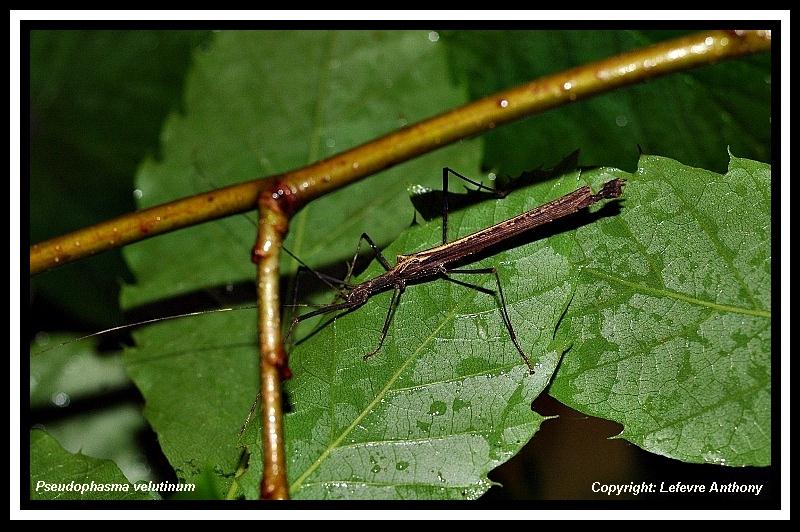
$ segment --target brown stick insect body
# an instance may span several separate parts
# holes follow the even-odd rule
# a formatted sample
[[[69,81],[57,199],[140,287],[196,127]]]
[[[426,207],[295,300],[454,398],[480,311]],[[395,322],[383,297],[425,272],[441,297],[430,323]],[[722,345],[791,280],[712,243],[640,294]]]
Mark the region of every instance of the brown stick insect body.
[[[351,311],[363,305],[374,295],[393,289],[393,294],[377,348],[363,356],[365,360],[378,352],[384,343],[392,317],[407,284],[438,278],[443,278],[479,289],[480,287],[451,279],[448,274],[489,274],[494,276],[497,286],[503,320],[513,342],[532,374],[533,365],[519,343],[508,313],[500,280],[495,268],[455,269],[450,267],[490,247],[520,235],[532,229],[577,212],[603,199],[619,198],[624,184],[623,179],[614,179],[604,183],[597,194],[593,194],[589,186],[581,187],[573,192],[507,220],[451,242],[447,239],[447,208],[448,174],[451,173],[483,189],[496,192],[448,168],[443,168],[443,237],[441,245],[409,255],[398,255],[395,266],[390,265],[373,241],[365,232],[360,239],[367,241],[379,262],[387,271],[380,275],[356,285],[350,285],[347,281],[352,274],[355,257],[345,280],[341,281],[313,272],[319,278],[337,291],[343,302],[328,305],[294,318],[291,323],[287,337],[299,322],[312,317],[340,310]]]

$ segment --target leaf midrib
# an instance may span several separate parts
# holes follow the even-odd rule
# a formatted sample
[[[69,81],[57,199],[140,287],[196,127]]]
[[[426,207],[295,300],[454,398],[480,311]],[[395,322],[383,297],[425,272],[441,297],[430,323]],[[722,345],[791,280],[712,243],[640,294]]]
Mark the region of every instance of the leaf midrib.
[[[583,271],[589,274],[602,279],[635,289],[642,293],[673,299],[699,306],[719,311],[771,319],[771,312],[759,309],[751,309],[716,303],[691,297],[685,294],[673,291],[651,287],[640,283],[629,281],[593,268],[584,268]]]
[[[311,164],[318,159],[323,122],[323,118],[326,96],[328,90],[331,72],[331,65],[334,55],[333,51],[337,32],[329,32],[327,52],[323,55],[319,82],[317,88],[317,96],[313,112],[313,126],[310,134],[309,149],[306,164]],[[309,209],[305,208],[296,216],[293,230],[294,238],[293,242],[294,252],[301,255]],[[289,269],[289,274],[293,275],[299,265],[293,262]]]
[[[404,362],[390,378],[382,389],[377,393],[375,397],[351,423],[320,455],[290,486],[290,493],[295,493],[303,485],[305,480],[319,467],[357,425],[361,422],[388,393],[394,384],[405,371],[411,362],[416,359],[421,350],[427,345],[446,324],[452,320],[465,301],[469,298],[465,295],[447,314],[445,318],[439,324],[417,348],[414,352],[410,354]]]

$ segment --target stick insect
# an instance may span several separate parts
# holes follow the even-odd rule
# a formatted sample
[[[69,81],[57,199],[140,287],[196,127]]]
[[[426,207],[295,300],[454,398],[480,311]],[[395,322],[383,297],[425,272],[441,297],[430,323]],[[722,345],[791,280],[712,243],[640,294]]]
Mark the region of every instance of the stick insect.
[[[293,318],[285,338],[290,338],[293,330],[301,321],[317,316],[337,311],[350,312],[362,306],[372,297],[380,293],[393,290],[392,296],[377,347],[362,356],[365,361],[378,353],[383,345],[396,309],[407,285],[440,278],[485,291],[479,287],[453,279],[450,275],[493,275],[498,292],[489,291],[499,297],[502,319],[514,345],[532,374],[534,367],[529,357],[521,346],[513,327],[507,308],[501,281],[495,267],[466,269],[454,267],[482,251],[548,223],[575,213],[603,199],[619,198],[625,182],[619,178],[604,183],[597,194],[593,194],[589,186],[584,186],[566,195],[492,226],[452,241],[448,240],[448,195],[449,175],[452,174],[478,187],[499,196],[504,195],[445,166],[442,173],[443,196],[442,243],[435,247],[408,255],[398,255],[393,267],[366,232],[361,235],[355,256],[345,279],[341,280],[318,273],[303,264],[303,269],[309,271],[338,293],[335,300],[330,304]],[[366,240],[375,257],[386,271],[378,276],[355,285],[348,283],[361,245]]]
[[[533,374],[534,370],[530,359],[520,344],[509,315],[501,282],[496,268],[463,269],[452,267],[493,246],[504,242],[540,226],[575,213],[603,199],[619,198],[625,180],[615,179],[604,183],[597,194],[592,194],[590,187],[585,186],[559,198],[499,223],[453,241],[448,240],[448,199],[450,174],[498,197],[502,197],[506,194],[485,186],[445,166],[442,172],[443,193],[442,202],[442,243],[438,246],[409,255],[398,255],[395,265],[391,265],[367,233],[361,234],[354,258],[350,263],[344,280],[313,270],[285,247],[286,252],[301,264],[295,279],[293,302],[289,307],[296,309],[304,305],[298,305],[296,300],[301,272],[310,272],[338,294],[334,302],[292,319],[284,339],[289,340],[295,327],[303,320],[341,310],[348,312],[361,308],[371,297],[393,289],[393,293],[377,346],[362,357],[367,360],[379,352],[384,343],[395,311],[406,286],[439,278],[447,280],[498,296],[502,319],[515,347]],[[367,242],[375,257],[386,271],[380,275],[356,285],[350,284],[362,242]],[[255,308],[254,306],[194,312],[152,319],[110,328],[62,343],[61,346],[88,338],[155,322],[204,314]],[[497,292],[451,278],[452,274],[459,275],[493,275],[497,288]],[[38,352],[42,353],[59,347],[59,344]]]

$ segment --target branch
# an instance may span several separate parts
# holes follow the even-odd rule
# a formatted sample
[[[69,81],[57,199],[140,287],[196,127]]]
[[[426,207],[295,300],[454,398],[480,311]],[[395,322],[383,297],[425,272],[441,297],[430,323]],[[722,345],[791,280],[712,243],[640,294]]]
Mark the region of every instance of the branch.
[[[263,499],[281,500],[289,498],[283,434],[282,393],[281,380],[289,377],[287,360],[281,336],[279,282],[280,249],[288,227],[288,219],[281,211],[280,205],[268,194],[263,194],[259,199],[259,218],[257,238],[252,257],[257,266],[258,330],[260,358],[263,470],[261,493]]]
[[[254,209],[262,192],[270,194],[286,217],[317,197],[384,169],[505,123],[575,101],[648,79],[747,54],[770,50],[771,33],[763,30],[738,31],[707,31],[668,41],[544,77],[467,104],[300,169],[223,188],[132,213],[34,245],[30,249],[30,269],[33,274],[103,251],[187,226]]]

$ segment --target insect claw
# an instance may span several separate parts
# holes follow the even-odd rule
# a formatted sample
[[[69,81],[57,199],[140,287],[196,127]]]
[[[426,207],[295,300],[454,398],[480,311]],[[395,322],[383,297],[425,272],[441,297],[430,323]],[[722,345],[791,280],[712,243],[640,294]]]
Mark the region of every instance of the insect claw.
[[[520,353],[525,363],[528,368],[528,371],[529,375],[535,375],[536,372],[527,355],[520,351]]]
[[[369,360],[372,357],[379,352],[382,345],[379,345],[377,348],[366,354],[361,357],[365,361]]]

